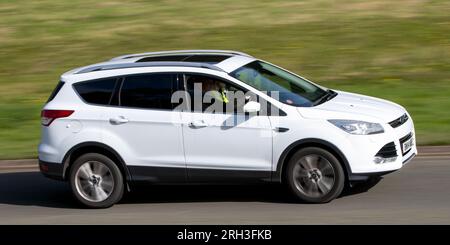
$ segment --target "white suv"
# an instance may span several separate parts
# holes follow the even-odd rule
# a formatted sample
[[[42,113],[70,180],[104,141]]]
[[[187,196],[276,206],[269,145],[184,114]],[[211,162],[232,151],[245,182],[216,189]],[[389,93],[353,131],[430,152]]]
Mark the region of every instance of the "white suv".
[[[413,122],[407,111],[400,105],[381,99],[324,88],[286,70],[241,52],[216,50],[184,50],[126,55],[108,61],[72,70],[64,74],[42,111],[42,138],[38,149],[40,170],[48,177],[69,181],[75,197],[84,205],[95,208],[109,207],[120,200],[125,190],[131,190],[134,183],[218,183],[283,182],[301,201],[313,203],[329,202],[340,194],[345,184],[361,181],[397,170],[417,154]]]

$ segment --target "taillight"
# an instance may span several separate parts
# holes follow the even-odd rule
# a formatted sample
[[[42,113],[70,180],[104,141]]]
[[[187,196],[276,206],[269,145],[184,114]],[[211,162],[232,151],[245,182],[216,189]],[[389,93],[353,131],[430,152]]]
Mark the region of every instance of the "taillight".
[[[42,110],[41,115],[41,124],[44,126],[49,126],[54,120],[58,118],[62,118],[70,116],[74,111],[72,110]]]

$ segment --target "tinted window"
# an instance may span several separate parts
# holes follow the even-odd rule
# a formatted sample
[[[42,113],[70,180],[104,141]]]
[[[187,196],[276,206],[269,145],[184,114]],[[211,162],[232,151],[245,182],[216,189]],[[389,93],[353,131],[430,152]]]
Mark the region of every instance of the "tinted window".
[[[172,87],[173,75],[167,74],[147,74],[145,75],[138,75],[126,77],[123,83],[120,93],[120,106],[143,108],[160,109],[172,109],[171,99],[172,93]]]
[[[60,81],[55,88],[48,99],[47,102],[49,102],[53,100],[63,86],[64,84],[64,82]]]
[[[116,82],[116,78],[102,79],[93,81],[83,82],[78,83],[74,84],[75,89],[84,100],[89,103],[95,104],[108,105],[110,101],[112,93],[114,89]]]

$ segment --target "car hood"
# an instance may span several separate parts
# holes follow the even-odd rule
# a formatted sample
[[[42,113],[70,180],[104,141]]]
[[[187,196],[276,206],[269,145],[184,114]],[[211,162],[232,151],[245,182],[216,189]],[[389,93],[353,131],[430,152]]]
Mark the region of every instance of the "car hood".
[[[387,123],[396,119],[405,113],[405,109],[401,106],[392,102],[385,100],[368,96],[351,93],[340,91],[335,91],[338,93],[336,97],[326,102],[314,107],[307,107],[299,108],[299,111],[302,116],[306,118],[325,119],[341,119],[358,120],[385,123]]]

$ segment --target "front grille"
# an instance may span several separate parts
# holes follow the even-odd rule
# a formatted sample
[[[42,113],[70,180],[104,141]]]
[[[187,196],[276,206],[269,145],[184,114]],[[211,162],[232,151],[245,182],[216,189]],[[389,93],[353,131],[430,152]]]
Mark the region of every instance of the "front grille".
[[[399,142],[400,140],[400,145],[402,150],[402,154],[403,156],[407,154],[411,149],[407,150],[409,151],[403,152],[403,143],[412,138],[413,134],[411,133],[410,133],[405,136],[401,138],[400,138]]]
[[[404,124],[409,118],[407,114],[406,113],[404,114],[400,117],[388,123],[394,128],[396,128]]]
[[[395,157],[397,156],[397,152],[396,147],[394,142],[390,142],[382,147],[376,155],[376,156],[384,158],[390,158]]]

